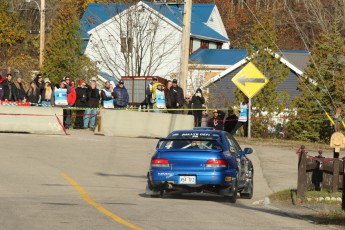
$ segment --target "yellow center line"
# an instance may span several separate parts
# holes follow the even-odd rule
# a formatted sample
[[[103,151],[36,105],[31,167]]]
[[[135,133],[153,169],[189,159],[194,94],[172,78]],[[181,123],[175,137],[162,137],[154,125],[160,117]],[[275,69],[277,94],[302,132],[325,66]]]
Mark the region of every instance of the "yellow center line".
[[[93,206],[99,211],[107,216],[111,218],[115,221],[123,225],[135,230],[143,230],[143,228],[141,228],[126,221],[120,217],[111,212],[99,204],[90,197],[81,186],[80,186],[71,178],[65,174],[61,173],[61,176],[65,178],[80,194],[86,202]]]

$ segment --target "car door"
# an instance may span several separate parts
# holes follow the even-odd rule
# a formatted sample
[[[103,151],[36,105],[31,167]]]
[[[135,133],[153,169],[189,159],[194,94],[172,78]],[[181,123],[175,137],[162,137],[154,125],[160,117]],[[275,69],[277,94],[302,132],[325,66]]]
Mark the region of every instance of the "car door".
[[[226,136],[227,139],[230,144],[229,143],[230,149],[230,151],[233,151],[236,155],[237,162],[238,166],[238,186],[240,187],[244,185],[246,178],[246,172],[247,162],[246,157],[242,154],[242,150],[240,146],[233,136],[227,133]]]

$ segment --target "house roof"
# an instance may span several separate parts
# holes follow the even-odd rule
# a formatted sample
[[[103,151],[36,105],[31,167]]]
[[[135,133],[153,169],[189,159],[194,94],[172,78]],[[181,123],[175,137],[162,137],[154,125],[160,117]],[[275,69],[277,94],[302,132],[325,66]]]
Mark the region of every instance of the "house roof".
[[[233,65],[246,57],[247,57],[247,51],[242,49],[199,49],[193,53],[190,57],[189,61],[195,64],[214,65]]]
[[[195,64],[212,65],[228,65],[230,66],[235,64],[248,56],[247,50],[243,49],[197,49],[190,57],[190,61]],[[306,68],[309,60],[309,52],[304,50],[282,50],[277,53],[282,56],[282,59],[286,60],[297,68],[302,71]]]
[[[89,31],[106,21],[122,12],[128,8],[128,4],[103,4],[93,3],[89,4],[80,22],[81,24],[81,31],[83,40],[88,40],[89,37],[88,32]],[[206,24],[212,12],[216,6],[215,4],[193,4],[192,8],[191,31],[191,36],[205,38],[203,39],[225,42],[229,42],[229,39],[220,34],[208,26]],[[156,4],[149,2],[143,2],[147,5],[158,12],[163,15],[178,26],[182,27],[183,18],[184,4]]]
[[[278,58],[281,55],[280,61],[298,75],[303,75],[304,70],[307,66],[310,56],[310,52],[303,50],[282,50],[277,53],[271,54]],[[229,65],[230,67],[211,79],[204,83],[201,88],[205,88],[214,82],[220,79],[239,68],[243,65],[248,62],[247,55],[248,57],[247,50],[235,50],[229,49],[224,52],[229,54],[223,54],[223,58],[230,54],[234,55],[238,55],[240,54],[245,56],[242,59],[235,57],[229,58],[225,61],[215,56],[214,57],[220,64],[217,65]],[[214,60],[207,56],[208,54],[213,52],[207,51],[199,50],[193,54],[191,58],[197,56],[199,61],[201,62],[196,64],[216,65]],[[237,59],[241,59],[240,60],[236,62]],[[218,50],[214,52],[219,52]]]

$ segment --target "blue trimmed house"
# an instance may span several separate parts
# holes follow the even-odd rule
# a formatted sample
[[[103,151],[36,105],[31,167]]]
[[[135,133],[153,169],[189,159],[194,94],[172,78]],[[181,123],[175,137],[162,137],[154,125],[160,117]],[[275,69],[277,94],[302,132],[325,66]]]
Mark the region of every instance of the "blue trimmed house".
[[[184,4],[153,3],[146,1],[142,1],[134,5],[118,4],[89,4],[81,20],[81,29],[84,53],[92,60],[96,62],[100,72],[100,78],[117,80],[122,76],[160,76],[166,78],[170,78],[178,76],[180,63],[180,58],[183,14],[184,8]],[[216,4],[193,4],[192,11],[190,49],[190,54],[202,48],[213,50],[229,49],[230,42],[218,10]]]
[[[193,89],[199,87],[206,91],[211,95],[214,100],[210,97],[209,106],[219,107],[223,107],[227,105],[233,105],[235,98],[234,92],[236,88],[231,79],[245,66],[248,61],[248,54],[246,50],[239,49],[217,50],[213,50],[201,49],[191,55],[190,60],[191,63],[198,63],[189,65],[195,75],[192,79],[195,81],[189,82],[189,86]],[[310,56],[309,51],[299,50],[282,50],[277,54],[281,56],[280,61],[290,69],[289,77],[278,86],[277,91],[280,92],[287,90],[291,100],[295,96],[301,95],[297,88],[299,79],[307,66]],[[204,71],[199,71],[202,67]],[[222,100],[217,100],[217,98],[222,98]]]

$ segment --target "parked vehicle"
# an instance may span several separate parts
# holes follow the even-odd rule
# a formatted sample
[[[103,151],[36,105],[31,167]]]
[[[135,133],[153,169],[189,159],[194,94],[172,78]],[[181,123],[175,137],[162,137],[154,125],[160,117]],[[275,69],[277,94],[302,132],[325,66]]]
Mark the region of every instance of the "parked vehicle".
[[[146,194],[156,197],[162,197],[165,193],[170,194],[177,194],[199,192],[218,194],[227,198],[230,202],[235,203],[239,192],[241,198],[246,198],[251,199],[253,195],[253,176],[254,170],[252,161],[246,156],[254,151],[250,148],[245,148],[243,151],[233,136],[226,132],[213,130],[206,128],[201,129],[173,131],[167,138],[161,139],[157,144],[156,151],[151,160],[150,170],[147,174],[148,179],[147,182]]]

